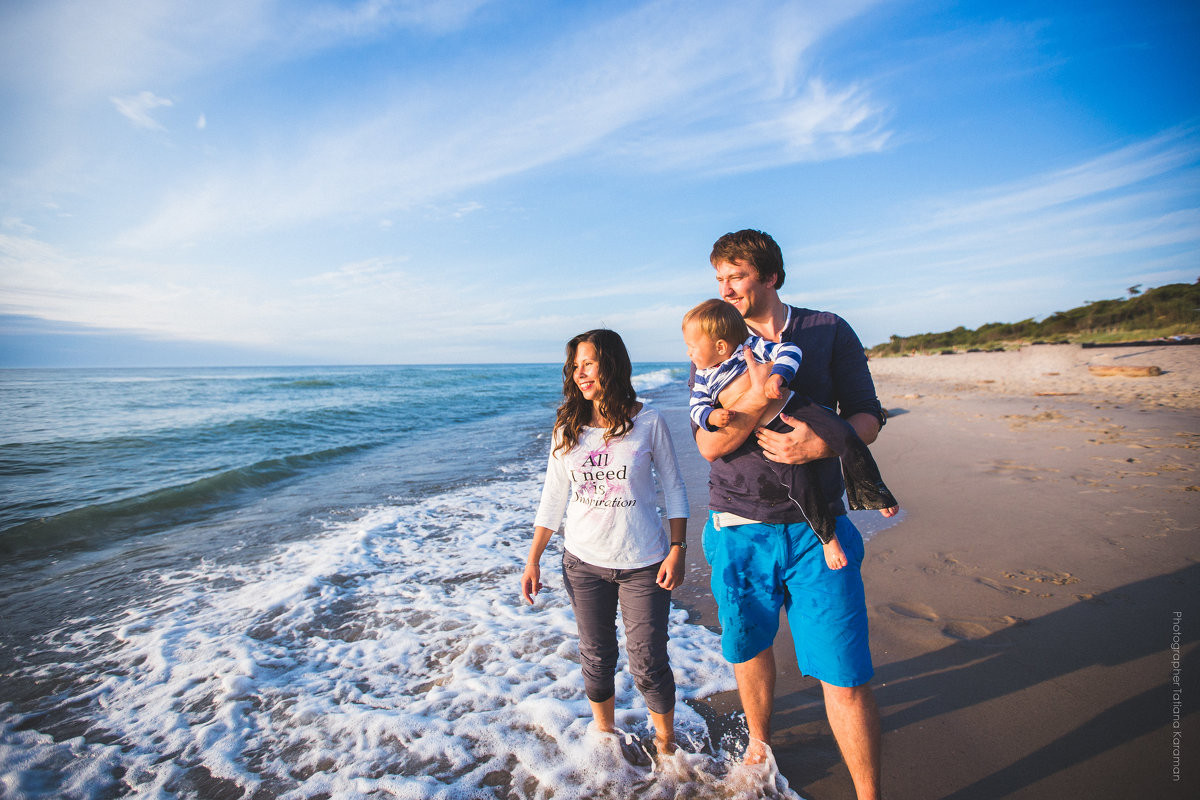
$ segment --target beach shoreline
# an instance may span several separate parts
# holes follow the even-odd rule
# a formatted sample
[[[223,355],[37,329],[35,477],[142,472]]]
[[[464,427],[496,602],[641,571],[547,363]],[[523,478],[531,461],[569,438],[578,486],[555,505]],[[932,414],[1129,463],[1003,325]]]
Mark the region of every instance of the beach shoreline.
[[[1172,683],[1199,673],[1197,623],[1190,620],[1200,582],[1200,548],[1195,541],[1200,460],[1200,352],[1193,348],[1084,348],[1052,344],[1012,352],[874,359],[870,365],[890,421],[872,450],[905,512],[899,522],[870,538],[863,567],[884,736],[884,782],[888,798],[942,798],[1185,797],[1200,783],[1187,767],[1189,743],[1199,735],[1193,702],[1172,706]],[[828,729],[818,683],[798,675],[786,627],[775,646],[781,674],[776,694],[775,753],[782,773],[807,800],[852,799],[852,786]],[[705,512],[707,466],[681,435],[686,419],[674,428],[693,501],[688,583],[676,596],[698,624],[717,625],[699,541]],[[728,693],[707,699],[704,713],[719,736],[736,737],[737,696]],[[1159,366],[1164,374],[1145,378],[1097,377],[1086,368],[1099,363]],[[1182,745],[1180,780],[1172,773]]]

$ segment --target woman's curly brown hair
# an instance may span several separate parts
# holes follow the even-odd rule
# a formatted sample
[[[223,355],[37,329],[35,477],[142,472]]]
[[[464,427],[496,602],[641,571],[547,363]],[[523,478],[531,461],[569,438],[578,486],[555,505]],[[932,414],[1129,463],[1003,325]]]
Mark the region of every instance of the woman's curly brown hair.
[[[636,402],[636,393],[631,382],[632,366],[624,343],[616,332],[606,329],[594,329],[573,337],[566,345],[566,359],[563,369],[563,401],[557,411],[555,429],[558,440],[553,452],[568,451],[577,445],[582,429],[590,423],[592,416],[592,402],[585,399],[574,379],[576,351],[581,343],[588,342],[596,349],[599,368],[599,379],[601,394],[596,403],[600,414],[608,423],[604,438],[606,442],[631,430]]]

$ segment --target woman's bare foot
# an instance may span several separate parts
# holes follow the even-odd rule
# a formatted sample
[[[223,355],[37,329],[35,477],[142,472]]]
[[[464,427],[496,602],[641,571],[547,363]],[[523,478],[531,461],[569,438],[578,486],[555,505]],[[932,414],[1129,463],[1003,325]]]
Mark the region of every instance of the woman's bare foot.
[[[743,764],[751,765],[767,763],[770,758],[770,748],[765,742],[751,738],[748,741],[747,746],[743,760]]]
[[[589,733],[607,735],[617,735],[618,731],[614,726],[610,725],[606,726],[594,719],[588,723],[587,729]]]
[[[656,734],[654,741],[656,752],[660,755],[672,755],[677,752],[678,748],[674,735],[672,734],[664,736]]]
[[[829,542],[823,544],[823,550],[825,559],[828,567],[832,570],[837,570],[847,566],[848,560],[836,536],[836,534]]]

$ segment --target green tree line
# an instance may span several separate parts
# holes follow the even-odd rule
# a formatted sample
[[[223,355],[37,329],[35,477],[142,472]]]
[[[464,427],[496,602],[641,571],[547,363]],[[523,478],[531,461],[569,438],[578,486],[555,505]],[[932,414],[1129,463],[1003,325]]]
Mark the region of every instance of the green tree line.
[[[1040,342],[1108,342],[1155,338],[1200,332],[1200,279],[1194,284],[1170,284],[1142,291],[1139,285],[1128,288],[1128,298],[1095,301],[1067,311],[1057,312],[1040,321],[1032,318],[1013,323],[988,323],[973,330],[960,326],[950,331],[903,336],[892,335],[888,341],[869,349],[869,354],[879,356],[950,350],[989,350]]]

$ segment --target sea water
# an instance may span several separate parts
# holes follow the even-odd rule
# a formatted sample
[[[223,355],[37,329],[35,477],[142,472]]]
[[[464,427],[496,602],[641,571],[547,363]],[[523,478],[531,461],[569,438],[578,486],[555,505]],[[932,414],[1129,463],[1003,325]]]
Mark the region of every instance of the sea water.
[[[559,536],[542,559],[545,588],[531,607],[517,597],[562,379],[558,365],[238,369],[0,370],[0,797],[395,798],[706,797],[795,796],[774,774],[740,774],[688,701],[735,687],[715,634],[673,611],[669,652],[678,682],[677,729],[689,754],[654,765],[631,766],[613,742],[589,733],[573,617],[558,574]],[[635,367],[635,384],[643,401],[684,413],[687,365],[645,364]],[[643,704],[622,657],[617,689],[618,726],[643,739],[651,735]]]

